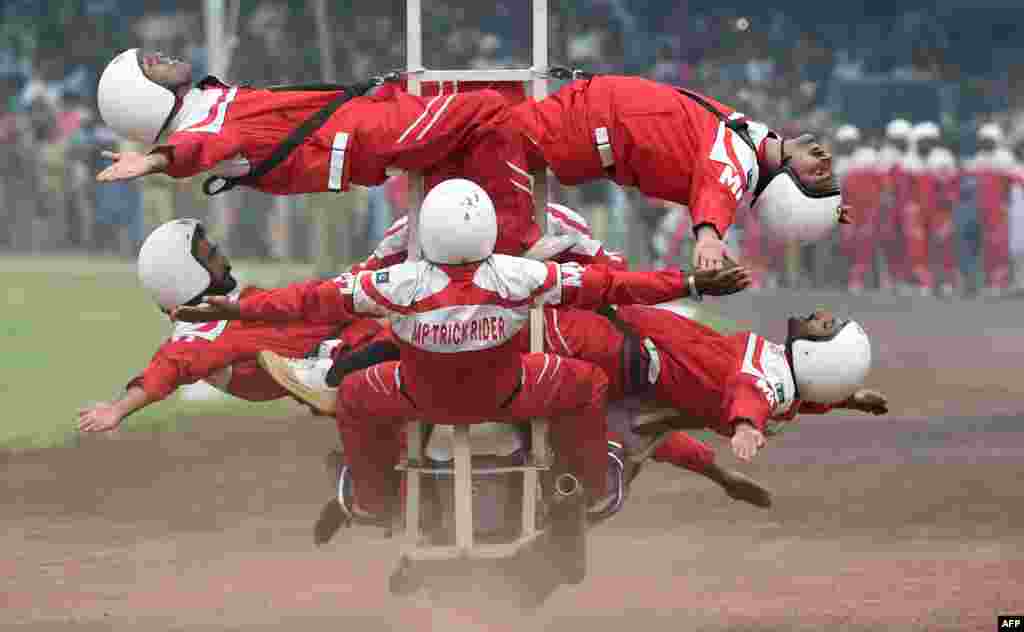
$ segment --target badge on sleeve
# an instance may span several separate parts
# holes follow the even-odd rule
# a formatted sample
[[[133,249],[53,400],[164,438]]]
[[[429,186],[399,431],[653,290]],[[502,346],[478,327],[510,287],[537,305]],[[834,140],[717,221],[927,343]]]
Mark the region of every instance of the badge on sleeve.
[[[378,271],[375,276],[375,284],[385,284],[389,283],[389,271]]]

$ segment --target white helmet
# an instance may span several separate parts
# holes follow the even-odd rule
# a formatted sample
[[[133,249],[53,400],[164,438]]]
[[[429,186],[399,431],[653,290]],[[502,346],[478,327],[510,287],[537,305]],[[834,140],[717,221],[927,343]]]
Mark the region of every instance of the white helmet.
[[[917,124],[913,127],[912,134],[913,140],[918,141],[930,139],[935,140],[939,139],[941,136],[941,132],[939,126],[935,123],[931,121],[926,121]]]
[[[863,383],[871,366],[871,347],[869,338],[860,325],[854,321],[848,320],[837,323],[834,334],[828,339],[815,339],[799,338],[787,340],[798,395],[802,400],[825,404],[832,404],[848,399]]]
[[[1004,135],[1001,127],[996,123],[987,123],[979,128],[977,135],[978,140],[985,139],[990,140],[996,143],[1000,143],[1004,140]]]
[[[460,264],[480,261],[492,255],[497,237],[497,226],[495,210],[490,196],[476,183],[463,179],[449,179],[435,186],[424,198],[419,215],[419,238],[425,259],[435,263]]]
[[[150,80],[144,75],[138,55],[140,49],[134,48],[120,53],[105,68],[100,78],[97,91],[98,107],[104,122],[121,136],[143,143],[150,144],[157,142],[158,137],[175,108],[176,96],[172,91]]]
[[[751,205],[765,228],[781,239],[793,239],[805,242],[815,241],[826,237],[838,224],[842,202],[839,188],[834,188],[821,192],[813,191],[806,187],[791,167],[784,167],[767,178],[765,186],[759,186]]]
[[[835,133],[835,138],[836,142],[857,142],[862,138],[858,128],[849,124],[844,124],[839,127]]]
[[[165,310],[187,303],[201,296],[211,285],[213,277],[194,255],[195,234],[202,229],[202,224],[196,219],[181,219],[165,223],[155,229],[146,239],[141,246],[138,259],[138,273],[141,284],[151,293],[158,304]]]
[[[905,119],[892,119],[886,126],[886,137],[890,139],[908,139],[912,130],[911,124]]]

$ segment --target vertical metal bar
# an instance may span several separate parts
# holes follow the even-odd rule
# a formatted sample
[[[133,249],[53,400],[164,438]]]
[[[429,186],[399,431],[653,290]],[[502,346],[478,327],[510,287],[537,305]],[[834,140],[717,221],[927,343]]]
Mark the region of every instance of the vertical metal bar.
[[[532,29],[533,67],[532,94],[526,98],[543,99],[547,93],[547,80],[544,76],[548,69],[548,11],[547,0],[532,0]],[[525,536],[536,532],[536,516],[538,471],[532,470],[524,473],[522,517],[522,531]],[[548,179],[546,168],[534,174],[533,194],[535,219],[543,233],[547,232]],[[547,461],[547,420],[534,418],[531,422],[532,462],[536,467]],[[544,352],[544,317],[543,306],[533,306],[530,313],[530,350],[534,353]]]
[[[474,532],[472,481],[472,464],[470,440],[469,436],[470,426],[466,424],[454,425],[454,462],[455,466],[454,481],[454,503],[456,518],[456,545],[462,553],[468,553],[474,544]]]
[[[411,547],[417,546],[420,539],[421,491],[421,473],[407,469],[404,475],[406,480],[405,519],[405,526],[406,546]],[[424,432],[424,425],[420,420],[407,423],[407,445],[408,465],[417,467],[421,462]]]
[[[418,72],[423,69],[422,52],[422,11],[421,0],[406,0],[406,19],[407,23],[406,52],[407,87],[409,93],[413,95],[421,95],[422,87]],[[408,176],[409,198],[408,220],[409,234],[407,249],[407,260],[411,261],[420,260],[421,250],[418,235],[418,226],[419,208],[424,195],[423,176],[418,173],[410,172]]]

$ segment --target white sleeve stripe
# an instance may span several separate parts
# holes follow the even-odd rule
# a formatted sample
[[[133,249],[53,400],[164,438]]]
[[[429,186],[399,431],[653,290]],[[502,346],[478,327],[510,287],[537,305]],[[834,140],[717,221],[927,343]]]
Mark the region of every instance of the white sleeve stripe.
[[[340,132],[335,135],[332,145],[332,149],[330,157],[328,187],[332,191],[340,191],[342,186],[342,180],[349,134],[344,132]]]
[[[762,378],[766,378],[763,372],[756,369],[753,362],[757,344],[757,335],[753,334],[749,334],[745,351],[742,369],[743,372],[752,375]]]
[[[510,179],[513,186],[523,191],[529,195],[533,193],[531,188],[525,185]]]
[[[550,355],[544,354],[544,364],[541,372],[537,379],[536,383],[538,384],[542,381],[547,370],[550,362]]]
[[[423,120],[427,115],[433,105],[442,96],[438,95],[429,101],[423,112],[419,116],[400,136],[396,144],[402,143],[406,138]]]
[[[524,169],[516,165],[510,161],[506,161],[507,166],[508,166],[514,171],[518,174],[528,179],[531,185],[532,185],[534,181],[534,177],[528,172]]]
[[[454,94],[449,96],[437,111],[431,120],[417,136],[417,141],[422,140],[423,138],[435,124],[451,102],[457,95]]]
[[[553,316],[553,327],[566,354],[571,356],[571,352],[560,330],[558,323],[558,314],[557,310],[552,312]]]

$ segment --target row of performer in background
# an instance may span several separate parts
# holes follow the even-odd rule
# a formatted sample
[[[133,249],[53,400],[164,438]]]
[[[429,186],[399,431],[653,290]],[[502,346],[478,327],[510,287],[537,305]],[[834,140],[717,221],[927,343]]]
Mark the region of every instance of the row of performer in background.
[[[980,296],[993,297],[1019,292],[1024,286],[1024,135],[1010,139],[996,123],[985,124],[977,130],[977,154],[957,159],[936,122],[889,121],[879,147],[869,142],[854,125],[840,125],[833,138],[834,168],[842,183],[844,202],[852,206],[857,221],[840,227],[837,252],[849,265],[836,268],[844,278],[832,278],[830,285],[844,285],[854,294],[868,289],[926,295],[960,296],[976,291]],[[760,272],[756,285],[769,285],[776,281],[780,267],[793,258],[786,256],[787,244],[773,240],[748,207],[730,244],[737,256]],[[677,207],[667,214],[654,238],[654,251],[663,261],[680,255],[690,224],[685,207]]]

